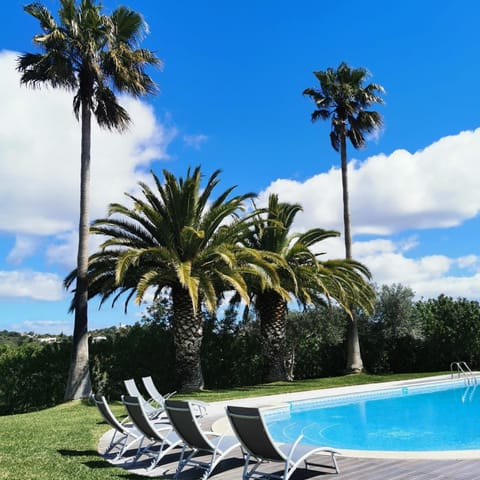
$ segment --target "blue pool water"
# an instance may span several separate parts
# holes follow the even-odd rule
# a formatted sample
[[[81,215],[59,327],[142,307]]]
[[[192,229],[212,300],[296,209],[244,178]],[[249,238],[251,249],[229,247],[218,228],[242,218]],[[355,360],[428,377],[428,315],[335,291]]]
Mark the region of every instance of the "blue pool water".
[[[294,441],[300,434],[304,435],[303,442],[315,445],[328,446],[340,449],[398,451],[431,451],[480,449],[480,385],[466,386],[462,383],[453,381],[453,383],[426,387],[404,387],[395,390],[364,394],[296,402],[290,403],[289,408],[266,413],[265,418],[273,438],[284,443]]]

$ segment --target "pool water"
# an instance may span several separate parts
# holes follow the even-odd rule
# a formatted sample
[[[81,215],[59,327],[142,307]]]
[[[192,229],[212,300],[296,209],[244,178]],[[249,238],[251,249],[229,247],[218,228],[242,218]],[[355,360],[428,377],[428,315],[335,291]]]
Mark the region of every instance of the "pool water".
[[[480,449],[480,385],[465,386],[466,385],[455,383],[425,388],[403,388],[375,394],[312,400],[305,402],[292,402],[287,409],[266,413],[265,418],[273,438],[281,442],[293,442],[300,434],[304,435],[303,442],[315,445],[354,450],[417,451],[463,450]]]

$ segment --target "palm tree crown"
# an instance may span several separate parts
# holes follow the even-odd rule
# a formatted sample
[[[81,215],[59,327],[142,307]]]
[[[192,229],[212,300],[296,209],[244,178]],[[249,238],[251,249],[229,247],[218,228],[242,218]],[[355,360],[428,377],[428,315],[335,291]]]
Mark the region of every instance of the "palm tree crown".
[[[263,341],[264,381],[285,380],[284,350],[285,346],[287,302],[294,298],[303,305],[314,303],[323,303],[329,299],[333,299],[351,315],[349,305],[355,302],[369,312],[372,308],[374,296],[373,290],[366,280],[370,278],[370,274],[364,266],[352,260],[333,260],[319,261],[320,253],[316,253],[311,249],[324,240],[338,236],[338,232],[315,228],[302,233],[292,233],[291,230],[295,217],[302,209],[300,205],[279,202],[278,195],[271,194],[266,212],[258,209],[244,244],[250,248],[263,252],[269,252],[278,272],[280,281],[278,285],[267,285],[260,283],[261,277],[253,277],[248,280],[249,290],[260,318],[260,322]]]
[[[102,245],[101,250],[91,257],[90,271],[96,275],[90,277],[90,289],[92,295],[101,294],[105,301],[113,292],[134,290],[136,303],[140,303],[149,287],[153,287],[158,295],[166,288],[182,288],[189,296],[192,309],[196,311],[201,300],[211,312],[217,307],[218,285],[226,283],[247,299],[244,280],[238,267],[236,253],[239,248],[236,244],[238,232],[243,229],[242,223],[232,217],[242,210],[244,201],[254,195],[249,193],[228,198],[234,187],[227,189],[213,201],[210,197],[219,180],[219,169],[211,175],[204,189],[200,190],[201,172],[199,166],[192,171],[188,170],[186,178],[176,178],[171,172],[163,171],[165,182],[161,183],[153,171],[154,189],[144,183],[140,183],[142,197],[125,194],[133,203],[133,208],[118,204],[110,204],[109,218],[94,220],[90,232],[106,236],[107,240]],[[105,272],[103,263],[108,258],[115,258],[114,264],[107,262],[108,267]],[[217,282],[220,276],[224,282]],[[131,299],[129,294],[126,303]]]
[[[55,88],[62,88],[75,92],[73,104],[75,115],[79,118],[83,103],[93,113],[99,125],[111,129],[125,130],[131,120],[126,110],[118,103],[114,91],[123,92],[136,97],[156,92],[156,85],[145,72],[146,66],[160,66],[161,62],[152,52],[146,49],[138,48],[138,44],[148,29],[141,15],[125,7],[118,7],[110,17],[101,13],[101,7],[90,0],[81,0],[77,6],[75,0],[60,0],[61,7],[58,12],[59,24],[45,6],[34,2],[23,9],[39,21],[43,33],[34,36],[34,43],[41,49],[43,53],[25,53],[19,57],[17,67],[21,74],[21,83],[34,87],[47,84]]]
[[[317,71],[313,73],[320,83],[320,88],[308,88],[304,90],[304,94],[311,97],[318,108],[311,115],[312,121],[332,119],[330,137],[332,146],[336,151],[340,151],[342,137],[348,137],[355,149],[364,147],[366,143],[365,136],[373,132],[383,125],[382,115],[375,111],[365,110],[374,104],[384,104],[383,99],[378,95],[385,92],[381,85],[373,83],[363,86],[369,72],[364,68],[351,68],[343,61],[336,70],[330,67],[325,71]]]

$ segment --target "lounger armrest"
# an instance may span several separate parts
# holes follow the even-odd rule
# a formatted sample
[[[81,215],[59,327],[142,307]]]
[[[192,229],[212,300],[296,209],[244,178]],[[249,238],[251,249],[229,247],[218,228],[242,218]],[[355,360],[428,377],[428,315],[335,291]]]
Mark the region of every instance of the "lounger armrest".
[[[288,463],[290,466],[291,460],[291,459],[296,448],[300,442],[303,437],[303,434],[301,434],[295,441],[292,445],[289,451],[288,456]]]
[[[165,426],[158,428],[157,429],[157,424],[153,424],[155,425],[155,429],[159,432],[163,432],[166,431],[171,432],[173,429],[171,425],[166,425],[165,423]]]
[[[197,408],[198,410],[199,415],[202,417],[206,415],[207,415],[207,411],[208,403],[198,400],[190,400],[190,402],[192,406]]]
[[[130,418],[127,414],[120,422],[120,424],[124,425],[125,424],[131,422]]]
[[[163,394],[164,399],[168,399],[177,393],[177,391],[172,391],[174,392],[170,392],[164,395]]]

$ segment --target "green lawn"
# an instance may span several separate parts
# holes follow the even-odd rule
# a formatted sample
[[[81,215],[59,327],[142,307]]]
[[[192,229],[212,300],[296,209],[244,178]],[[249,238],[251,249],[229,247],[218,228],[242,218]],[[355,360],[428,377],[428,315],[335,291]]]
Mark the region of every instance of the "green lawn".
[[[100,437],[108,428],[101,420],[95,407],[79,401],[75,401],[37,412],[26,414],[0,417],[0,479],[45,480],[87,480],[118,478],[129,478],[134,479],[147,478],[125,473],[120,468],[112,467],[101,459],[96,452],[97,443]],[[188,397],[209,401],[215,401],[323,388],[416,378],[433,374],[392,375],[376,376],[362,374],[331,378],[272,384],[219,391],[205,391]],[[119,403],[113,406],[114,413],[120,415],[124,409]]]

